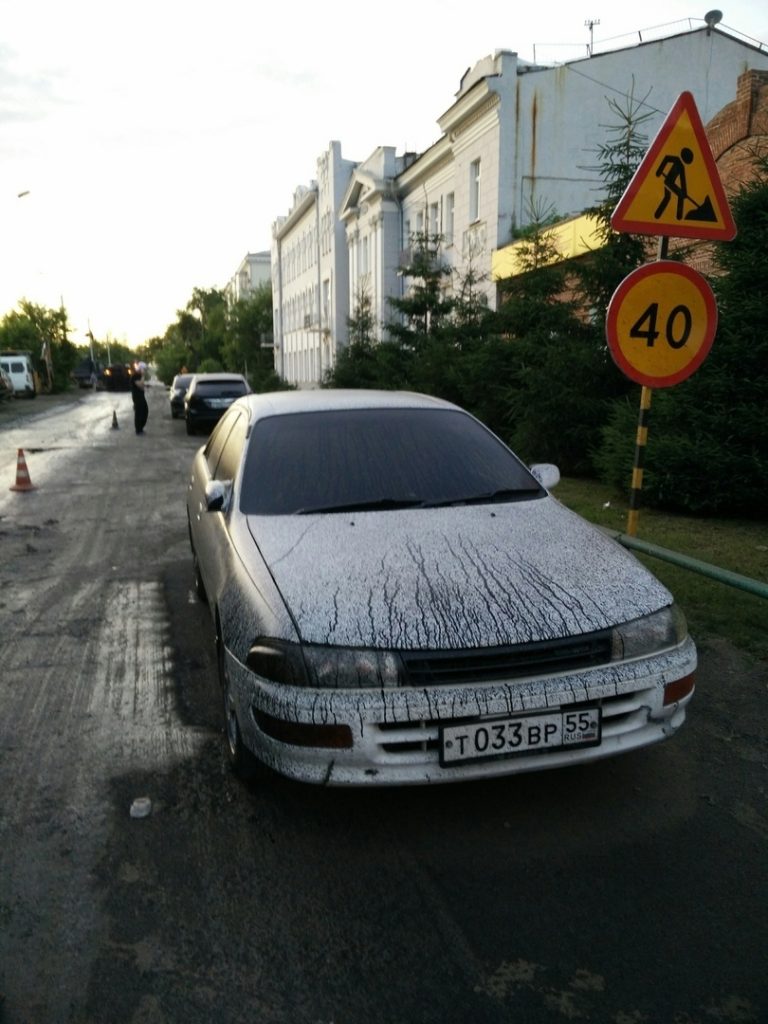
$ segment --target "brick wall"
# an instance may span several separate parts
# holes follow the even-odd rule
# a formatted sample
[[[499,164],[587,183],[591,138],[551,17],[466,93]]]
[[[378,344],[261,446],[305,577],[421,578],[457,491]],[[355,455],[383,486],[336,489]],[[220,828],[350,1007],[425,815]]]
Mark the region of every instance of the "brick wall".
[[[755,174],[754,155],[768,153],[768,71],[751,69],[740,76],[737,83],[736,99],[727,105],[705,126],[707,135],[724,189],[729,198],[736,194]],[[713,274],[712,255],[712,244],[707,242],[692,243],[673,239],[670,244],[671,251],[686,250],[685,261],[696,270],[706,274]]]

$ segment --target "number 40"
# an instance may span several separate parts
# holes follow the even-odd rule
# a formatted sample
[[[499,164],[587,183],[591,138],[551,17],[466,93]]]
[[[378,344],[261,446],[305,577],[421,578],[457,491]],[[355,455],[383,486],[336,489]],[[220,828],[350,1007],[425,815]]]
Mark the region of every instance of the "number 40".
[[[664,331],[664,340],[674,349],[680,349],[685,345],[690,336],[692,325],[692,316],[688,307],[684,305],[677,305],[670,312],[666,320]],[[631,338],[644,339],[648,347],[653,347],[661,332],[657,328],[659,313],[659,306],[658,302],[652,302],[641,315],[632,327],[629,333]]]

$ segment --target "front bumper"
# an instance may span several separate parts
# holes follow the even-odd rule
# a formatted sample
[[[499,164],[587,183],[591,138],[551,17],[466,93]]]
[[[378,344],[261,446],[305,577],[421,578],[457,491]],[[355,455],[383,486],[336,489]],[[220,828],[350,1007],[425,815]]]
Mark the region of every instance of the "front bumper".
[[[440,783],[501,776],[593,761],[646,746],[672,736],[684,722],[692,691],[681,701],[664,705],[664,686],[695,673],[696,648],[689,637],[679,648],[651,657],[545,678],[516,679],[509,682],[417,689],[319,691],[284,686],[258,677],[227,653],[231,678],[235,684],[239,721],[244,742],[260,759],[281,774],[303,782],[348,786]],[[584,704],[602,708],[602,734],[599,746],[550,750],[487,761],[440,766],[439,749],[439,725],[480,718],[488,719]],[[261,730],[255,717],[260,713],[277,720],[318,725],[345,724],[352,730],[352,748],[334,750],[281,743]]]

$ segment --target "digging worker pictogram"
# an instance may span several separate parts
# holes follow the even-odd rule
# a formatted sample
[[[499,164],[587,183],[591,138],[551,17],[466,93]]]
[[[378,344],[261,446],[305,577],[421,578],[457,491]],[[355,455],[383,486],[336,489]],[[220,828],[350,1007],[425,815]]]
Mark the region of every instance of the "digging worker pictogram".
[[[676,220],[681,221],[717,221],[710,197],[706,196],[700,204],[688,194],[685,167],[693,162],[694,156],[693,151],[687,147],[683,147],[679,154],[666,154],[656,170],[656,177],[663,178],[664,194],[654,214],[656,221],[662,216],[673,196],[676,196]],[[694,208],[685,213],[685,202],[692,204]]]

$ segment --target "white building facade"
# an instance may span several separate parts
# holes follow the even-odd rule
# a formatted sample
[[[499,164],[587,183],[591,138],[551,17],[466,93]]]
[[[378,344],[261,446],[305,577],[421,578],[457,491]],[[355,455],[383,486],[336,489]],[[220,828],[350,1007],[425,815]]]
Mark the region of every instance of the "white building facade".
[[[342,201],[339,217],[344,226],[349,280],[350,316],[355,315],[364,296],[370,301],[370,311],[376,325],[386,323],[390,315],[388,298],[402,294],[402,281],[399,272],[401,261],[402,209],[397,189],[397,177],[414,158],[415,154],[398,157],[392,147],[379,147],[369,158],[354,169]]]
[[[360,165],[342,159],[339,143],[333,143],[318,165],[327,167],[324,192],[316,183],[273,228],[273,285],[277,297],[275,258],[279,256],[282,293],[275,303],[275,341],[280,321],[292,361],[276,351],[276,369],[290,381],[307,387],[319,383],[346,339],[346,320],[362,294],[367,294],[378,325],[390,319],[387,297],[400,296],[407,283],[399,274],[415,235],[441,236],[440,257],[454,269],[453,286],[471,274],[495,309],[497,288],[491,274],[493,253],[511,243],[514,231],[533,220],[533,210],[566,218],[601,201],[598,147],[609,141],[606,125],[618,126],[619,111],[634,110],[634,118],[648,114],[640,129],[650,143],[682,91],[691,91],[704,124],[732,99],[738,77],[749,68],[768,69],[768,50],[716,28],[707,27],[546,68],[519,59],[514,52],[502,50],[480,61],[464,75],[453,103],[437,120],[442,136],[424,154],[397,156],[391,147],[380,147]],[[314,220],[319,235],[320,218],[334,217],[334,227],[322,220],[331,247],[317,266],[285,278],[285,250],[292,251]],[[328,317],[322,314],[325,281],[333,283]],[[324,348],[318,350],[312,326],[319,315]],[[302,293],[298,316],[290,310]]]
[[[275,369],[286,380],[301,387],[314,387],[321,383],[326,372],[334,367],[337,350],[346,344],[349,303],[349,284],[344,228],[338,217],[342,198],[355,164],[343,158],[340,142],[331,142],[328,149],[317,161],[317,179],[295,191],[292,209],[287,216],[276,220],[272,230],[272,272]]]
[[[491,306],[496,307],[496,287],[491,274],[492,253],[512,242],[514,230],[531,222],[534,210],[564,217],[579,214],[602,199],[598,147],[609,141],[606,125],[618,126],[618,116],[608,104],[612,101],[623,111],[632,106],[636,116],[649,115],[640,128],[650,144],[681,91],[691,91],[704,124],[732,98],[737,78],[749,67],[768,68],[768,52],[716,29],[704,28],[552,67],[539,67],[520,60],[513,52],[501,51],[477,63],[463,78],[455,101],[437,121],[443,134],[437,143],[400,174],[395,184],[403,213],[403,246],[414,232],[443,235],[441,256],[454,268],[454,280],[471,275],[481,280]]]
[[[234,275],[230,279],[224,289],[228,307],[230,308],[238,301],[246,299],[254,293],[260,285],[270,283],[271,277],[271,259],[269,251],[254,253],[247,253],[239,265]]]

